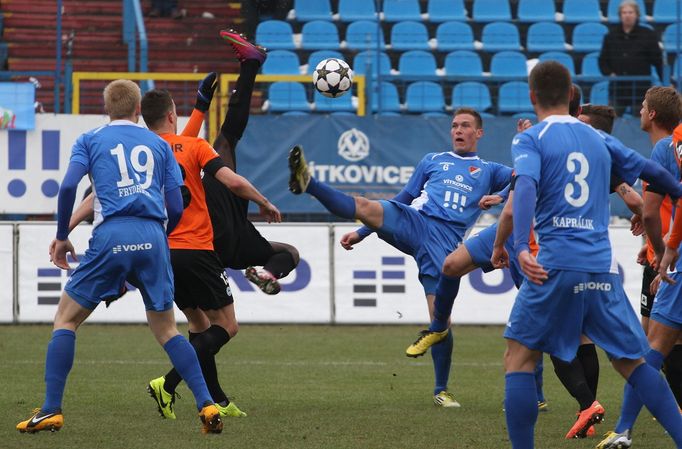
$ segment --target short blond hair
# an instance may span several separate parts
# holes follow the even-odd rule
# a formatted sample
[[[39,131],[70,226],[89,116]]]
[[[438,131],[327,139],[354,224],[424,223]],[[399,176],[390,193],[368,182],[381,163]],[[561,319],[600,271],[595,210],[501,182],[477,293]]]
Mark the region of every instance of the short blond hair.
[[[103,94],[105,111],[112,120],[128,118],[134,116],[140,105],[141,99],[141,92],[139,86],[131,80],[121,79],[110,82],[104,89]]]

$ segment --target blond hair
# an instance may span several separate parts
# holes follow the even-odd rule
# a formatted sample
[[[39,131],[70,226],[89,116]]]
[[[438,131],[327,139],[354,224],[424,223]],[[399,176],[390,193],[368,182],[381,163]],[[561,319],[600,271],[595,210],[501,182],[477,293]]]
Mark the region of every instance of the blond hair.
[[[140,105],[141,99],[141,92],[139,86],[132,81],[124,79],[120,79],[111,82],[104,89],[103,94],[105,111],[112,120],[128,118],[134,116]]]

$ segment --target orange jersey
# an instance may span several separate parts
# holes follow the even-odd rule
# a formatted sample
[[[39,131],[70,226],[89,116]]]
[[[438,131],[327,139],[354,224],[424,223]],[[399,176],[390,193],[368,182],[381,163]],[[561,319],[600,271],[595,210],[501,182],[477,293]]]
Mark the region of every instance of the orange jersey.
[[[676,210],[675,219],[670,237],[667,243],[667,246],[673,249],[677,249],[682,241],[682,205],[678,202]],[[679,168],[682,170],[682,125],[678,125],[673,132],[673,136],[674,154]]]
[[[661,205],[659,210],[661,221],[661,235],[664,236],[669,233],[672,218],[673,204],[671,198],[666,195]],[[647,260],[649,264],[654,263],[655,255],[651,242],[647,236],[646,240],[647,250]],[[649,184],[642,180],[643,190],[645,192],[648,185]]]
[[[537,257],[539,250],[539,246],[535,237],[534,233],[534,229],[531,229],[529,241],[529,245],[530,253],[535,257]]]
[[[160,136],[170,144],[173,153],[182,170],[184,183],[189,192],[190,201],[183,213],[181,220],[168,238],[170,249],[184,249],[213,250],[213,231],[206,203],[204,190],[201,177],[201,170],[209,162],[219,156],[206,140],[194,137],[182,136],[171,134],[164,134]]]

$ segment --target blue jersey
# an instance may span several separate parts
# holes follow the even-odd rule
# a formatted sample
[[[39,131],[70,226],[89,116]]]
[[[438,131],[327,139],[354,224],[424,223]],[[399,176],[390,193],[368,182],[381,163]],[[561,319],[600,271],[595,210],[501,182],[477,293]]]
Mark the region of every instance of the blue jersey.
[[[632,186],[638,179],[647,162],[647,159],[635,151],[624,145],[621,141],[609,134],[599,130],[599,134],[603,137],[612,159],[612,164],[611,173],[622,181]]]
[[[636,157],[635,153],[614,145],[607,145],[605,136],[571,116],[552,116],[514,137],[512,145],[512,154],[517,176],[529,176],[537,182],[536,227],[540,249],[537,261],[547,268],[596,273],[611,273],[615,267],[608,235],[609,211],[609,183],[612,161],[612,155],[616,171],[625,182],[630,182],[638,176],[641,171],[640,157]]]
[[[651,154],[651,159],[656,162],[657,162],[672,174],[675,179],[680,180],[680,172],[674,152],[675,150],[673,146],[672,136],[668,136],[661,139],[655,144]]]
[[[95,217],[95,226],[110,217],[123,216],[155,219],[161,221],[166,220],[164,193],[183,185],[181,172],[168,144],[157,135],[143,127],[126,120],[116,120],[104,126],[83,134],[79,137],[72,150],[71,161],[83,164],[87,169],[93,185]]]
[[[419,163],[404,190],[415,198],[410,206],[428,216],[452,223],[458,228],[467,229],[475,223],[481,212],[478,203],[482,196],[502,190],[511,180],[512,168],[496,163],[484,161],[477,156],[461,156],[451,152],[427,154]]]

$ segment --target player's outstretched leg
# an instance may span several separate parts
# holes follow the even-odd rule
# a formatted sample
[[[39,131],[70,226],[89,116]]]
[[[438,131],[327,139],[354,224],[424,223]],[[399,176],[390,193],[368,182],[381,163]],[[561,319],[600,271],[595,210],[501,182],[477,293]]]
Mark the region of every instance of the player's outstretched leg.
[[[281,291],[281,287],[278,281],[278,278],[274,276],[271,272],[263,268],[258,268],[251,266],[246,268],[245,272],[245,276],[248,280],[256,285],[260,290],[269,295],[276,295]]]
[[[247,267],[245,273],[247,279],[259,287],[260,290],[267,294],[273,295],[281,292],[281,287],[278,280],[285,277],[298,266],[300,260],[300,256],[297,249],[291,245],[279,242],[269,241],[271,247],[273,252],[263,264],[262,268],[257,268],[253,266]]]
[[[232,29],[220,30],[220,36],[228,42],[229,42],[238,58],[241,63],[247,60],[255,60],[262,64],[267,57],[266,49],[260,46],[250,43],[244,35],[239,33]]]
[[[290,191],[295,194],[300,194],[307,191],[308,185],[310,184],[311,178],[305,158],[302,146],[296,145],[290,150],[288,158],[288,165],[290,173],[289,186]]]

